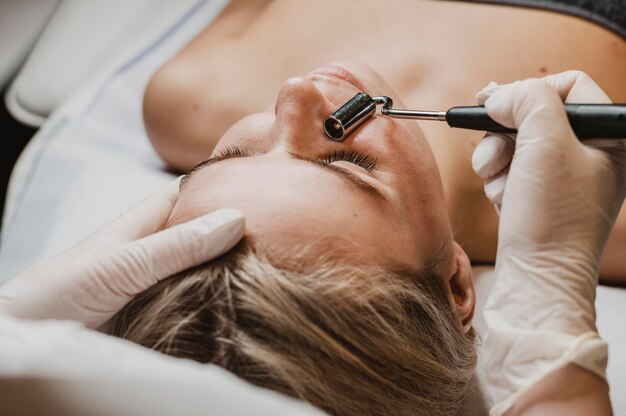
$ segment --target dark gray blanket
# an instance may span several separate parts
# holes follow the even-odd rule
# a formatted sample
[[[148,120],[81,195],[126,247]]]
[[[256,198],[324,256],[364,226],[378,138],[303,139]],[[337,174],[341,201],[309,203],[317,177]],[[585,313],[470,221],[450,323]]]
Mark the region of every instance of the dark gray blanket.
[[[522,0],[466,0],[480,3],[503,4],[556,11],[580,17],[596,23],[616,33],[626,40],[626,0]]]

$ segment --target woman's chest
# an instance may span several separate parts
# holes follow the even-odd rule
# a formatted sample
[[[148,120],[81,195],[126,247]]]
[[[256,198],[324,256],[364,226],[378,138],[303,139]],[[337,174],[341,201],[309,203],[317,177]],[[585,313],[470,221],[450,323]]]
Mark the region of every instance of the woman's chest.
[[[384,91],[372,93],[398,96],[409,108],[443,110],[455,105],[473,105],[476,92],[490,81],[502,83],[573,69],[583,70],[596,79],[615,101],[626,101],[626,84],[622,81],[626,68],[626,42],[603,29],[579,19],[549,12],[463,2],[406,0],[314,1],[276,0],[262,3],[251,17],[248,2],[233,2],[231,17],[234,35],[228,36],[208,30],[197,41],[206,45],[200,65],[207,65],[206,74],[212,74],[247,95],[238,102],[231,102],[223,108],[234,113],[232,119],[269,107],[285,78],[303,74],[317,66],[339,60],[356,60],[370,65],[388,81],[395,93]],[[480,138],[480,133],[449,129],[445,123],[422,122],[421,126],[429,140],[446,180],[463,181],[469,168],[469,155]],[[238,7],[242,10],[240,22],[232,18]]]
[[[578,19],[552,13],[515,8],[446,1],[391,0],[386,2],[367,0],[354,1],[320,0],[314,2],[286,0],[252,2],[244,0],[233,2],[225,14],[195,39],[171,64],[176,65],[177,60],[192,68],[191,74],[197,95],[188,101],[202,102],[203,98],[219,95],[219,100],[205,100],[207,112],[220,112],[224,123],[215,131],[208,131],[206,136],[219,137],[225,127],[248,114],[261,111],[271,105],[281,85],[288,77],[302,75],[314,67],[338,60],[356,60],[370,65],[388,81],[399,98],[410,108],[444,110],[455,105],[473,105],[475,93],[490,81],[505,82],[578,68],[590,74],[617,101],[626,101],[626,84],[622,81],[626,68],[626,43],[603,29]],[[474,258],[489,260],[494,254],[497,218],[482,192],[482,183],[471,171],[471,152],[482,136],[479,132],[450,129],[445,123],[421,122],[421,126],[433,149],[444,183],[449,213],[457,238],[465,245],[476,245]],[[202,112],[193,112],[188,117],[203,117]],[[188,125],[203,125],[191,119]],[[209,108],[215,101],[221,104],[216,108]],[[376,94],[395,95],[390,92],[381,91]]]

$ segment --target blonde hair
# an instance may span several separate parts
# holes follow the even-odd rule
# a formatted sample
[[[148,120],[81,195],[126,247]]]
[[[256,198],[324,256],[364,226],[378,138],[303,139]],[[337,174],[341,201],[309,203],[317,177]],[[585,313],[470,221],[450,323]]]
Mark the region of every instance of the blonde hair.
[[[453,315],[443,280],[429,269],[417,271],[401,266],[389,271],[373,266],[355,266],[325,259],[305,273],[278,267],[254,250],[249,242],[240,244],[235,250],[216,260],[167,279],[141,293],[108,323],[109,333],[171,355],[219,365],[251,383],[303,399],[333,415],[459,415],[471,385],[476,359],[473,332],[463,334]]]

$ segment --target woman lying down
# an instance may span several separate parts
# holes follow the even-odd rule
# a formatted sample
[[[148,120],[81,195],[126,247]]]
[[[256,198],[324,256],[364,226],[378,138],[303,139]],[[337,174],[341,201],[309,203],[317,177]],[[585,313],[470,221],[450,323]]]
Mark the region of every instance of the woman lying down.
[[[418,408],[457,407],[473,375],[476,356],[471,320],[475,306],[470,261],[453,239],[437,166],[424,135],[416,123],[377,117],[340,145],[328,139],[322,131],[322,120],[358,91],[381,92],[391,88],[371,69],[353,65],[350,73],[337,67],[322,67],[305,77],[289,79],[281,89],[275,104],[266,112],[252,115],[235,124],[217,144],[213,156],[190,171],[181,182],[181,195],[166,226],[173,226],[222,207],[235,208],[245,213],[248,234],[236,248],[217,260],[165,280],[142,293],[111,321],[111,333],[176,356],[217,364],[257,384],[300,397],[338,414],[371,414],[392,396],[397,406],[387,409],[392,415]]]
[[[320,130],[326,116],[358,91],[395,96],[390,87],[369,67],[344,62],[339,66],[325,66],[285,82],[273,107],[237,122],[214,148],[210,140],[203,144],[215,154],[186,177],[182,184],[177,181],[58,256],[31,267],[0,288],[0,314],[29,319],[71,319],[173,355],[221,365],[253,383],[304,399],[334,415],[405,414],[451,415],[461,413],[471,382],[476,355],[471,324],[475,300],[468,257],[479,260],[468,241],[457,245],[459,232],[444,198],[454,198],[468,214],[478,215],[472,198],[464,199],[450,188],[451,171],[416,123],[375,117],[342,143],[330,142]],[[476,96],[496,122],[519,129],[514,146],[508,137],[489,135],[477,145],[473,158],[475,171],[487,182],[487,196],[500,212],[496,281],[483,315],[488,326],[484,339],[487,385],[497,405],[491,410],[496,415],[611,414],[606,375],[607,346],[596,333],[594,301],[600,257],[625,195],[625,143],[582,145],[571,131],[562,102],[606,103],[611,100],[590,78],[579,72],[567,72],[544,78],[485,88]],[[154,81],[146,96],[146,121],[156,146],[167,161],[196,154],[189,130],[181,130],[180,141],[166,143],[149,108],[159,83]]]
[[[617,37],[588,23],[557,15],[484,6],[418,2],[401,6],[406,16],[399,20],[396,9],[365,8],[364,25],[385,15],[398,24],[389,30],[411,35],[430,19],[445,21],[462,12],[468,21],[509,19],[508,32],[519,34],[534,22],[523,64],[498,59],[516,39],[500,39],[488,57],[484,49],[464,51],[456,47],[445,56],[426,50],[427,38],[409,46],[411,53],[382,60],[383,54],[394,54],[381,33],[372,31],[363,60],[378,68],[391,85],[369,66],[350,62],[311,68],[336,56],[350,56],[344,46],[306,37],[294,28],[301,13],[289,8],[307,8],[306,3],[278,2],[233,3],[217,21],[155,75],[145,95],[145,125],[157,152],[175,168],[190,169],[180,185],[180,196],[165,227],[171,227],[220,208],[236,208],[246,216],[246,236],[233,250],[216,260],[171,277],[142,292],[108,323],[108,332],[171,355],[217,364],[253,383],[309,401],[332,414],[458,414],[467,397],[476,363],[475,335],[471,325],[475,302],[470,261],[495,261],[497,218],[492,204],[502,202],[497,187],[508,167],[485,164],[476,156],[474,169],[491,180],[485,189],[492,203],[482,196],[482,180],[472,175],[469,160],[480,135],[413,122],[375,116],[342,143],[331,142],[323,133],[322,120],[358,92],[392,96],[399,106],[444,108],[467,103],[486,81],[532,77],[536,68],[582,67],[592,73],[612,98],[626,101],[626,86],[615,79],[626,67],[626,58],[608,52],[608,47],[594,52],[597,65],[570,48],[613,43]],[[625,248],[625,220],[621,215],[602,263],[604,275],[613,281],[626,278],[624,259],[616,254]],[[573,36],[556,54],[543,44],[532,46],[558,27]],[[339,28],[327,19],[318,19],[323,36],[339,36]],[[514,142],[503,138],[495,152],[512,153]],[[465,34],[468,39],[484,36],[486,30],[474,25]],[[552,80],[574,84],[576,73]],[[284,46],[287,51],[281,58],[272,52]],[[291,55],[289,47],[312,52]],[[274,103],[267,98],[279,91]],[[455,62],[443,66],[450,55]],[[289,79],[274,87],[278,78]]]
[[[357,13],[351,2],[330,0],[308,1],[232,1],[222,15],[154,75],[146,91],[144,113],[146,129],[157,153],[171,165],[184,173],[213,154],[220,154],[230,143],[252,153],[267,152],[272,143],[267,144],[268,117],[254,116],[234,131],[235,135],[248,125],[247,142],[238,143],[230,134],[222,140],[224,133],[247,115],[268,111],[272,114],[278,93],[287,78],[306,74],[313,69],[340,59],[351,59],[371,66],[393,89],[366,78],[371,94],[390,95],[412,109],[445,110],[456,105],[476,105],[475,93],[492,81],[503,83],[576,69],[588,73],[615,103],[626,102],[626,41],[605,29],[589,22],[553,12],[462,2],[395,0],[384,7],[377,1],[361,0]],[[450,128],[445,123],[421,122],[419,126],[434,156],[442,183],[446,209],[455,239],[473,262],[494,263],[497,243],[498,217],[483,188],[483,181],[472,171],[471,154],[484,133]],[[626,284],[626,212],[625,208],[608,243],[601,267],[603,283]],[[385,153],[395,160],[403,149],[388,148],[392,144],[369,138],[366,144],[377,148],[359,148],[366,140],[357,135],[342,146],[310,147],[324,157],[336,150],[354,151],[379,158],[379,165],[387,163]],[[298,126],[298,134],[317,134],[321,128],[317,119],[312,126]],[[332,104],[321,110],[325,117],[342,104],[328,97]],[[263,191],[265,197],[272,198],[277,189]],[[316,36],[311,36],[310,22],[315,22]],[[407,157],[413,166],[421,160]],[[364,135],[380,133],[363,130]],[[611,0],[597,2],[609,4]]]
[[[210,158],[192,169],[181,181],[180,194],[165,227],[176,225],[221,208],[235,208],[246,214],[246,236],[234,249],[217,259],[167,279],[142,292],[108,323],[107,332],[172,355],[220,365],[252,383],[307,400],[332,414],[457,414],[467,399],[476,363],[475,336],[471,326],[475,303],[470,260],[453,238],[436,161],[417,123],[376,116],[341,144],[326,138],[320,124],[330,113],[360,90],[375,94],[391,91],[389,86],[369,67],[346,62],[340,66],[326,66],[285,82],[275,104],[268,111],[246,117],[227,131]],[[593,83],[581,74],[571,72],[548,78],[556,84]],[[593,292],[588,294],[589,306],[593,310]]]

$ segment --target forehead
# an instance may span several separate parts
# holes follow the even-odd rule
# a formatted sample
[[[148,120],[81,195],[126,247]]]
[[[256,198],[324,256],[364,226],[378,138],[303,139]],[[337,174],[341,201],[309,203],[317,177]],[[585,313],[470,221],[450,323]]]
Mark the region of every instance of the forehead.
[[[311,216],[322,222],[326,222],[341,214],[347,214],[355,210],[366,212],[383,209],[383,205],[375,201],[363,192],[333,174],[297,160],[271,159],[264,157],[225,160],[201,169],[185,182],[179,201],[172,215],[195,216],[206,211],[224,207],[229,204],[252,210],[272,209],[275,213],[296,211],[303,216]]]
[[[292,246],[321,241],[336,241],[337,247],[352,245],[363,254],[375,258],[386,258],[389,245],[396,241],[401,243],[407,230],[401,230],[395,220],[399,217],[393,213],[393,204],[378,203],[335,176],[302,162],[289,160],[274,161],[258,157],[223,161],[199,171],[189,179],[183,189],[169,221],[170,225],[184,222],[220,208],[233,208],[241,210],[245,214],[247,232],[264,245],[279,250]],[[411,245],[405,244],[406,254],[414,257],[415,253],[409,253]]]

